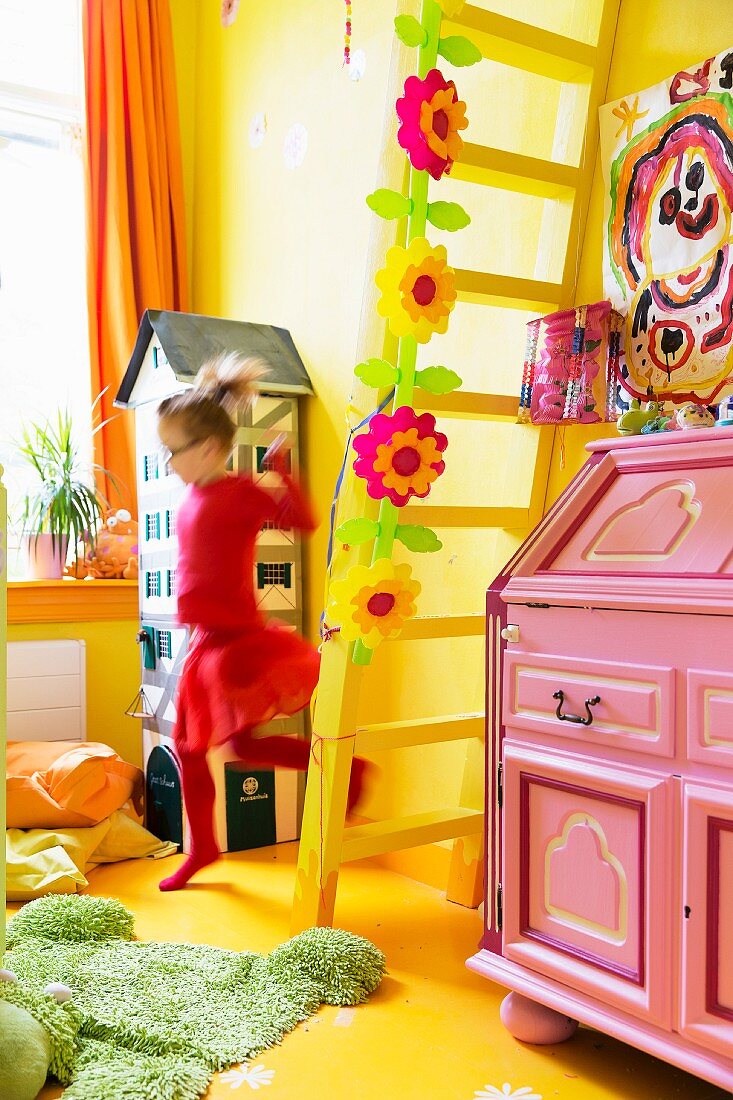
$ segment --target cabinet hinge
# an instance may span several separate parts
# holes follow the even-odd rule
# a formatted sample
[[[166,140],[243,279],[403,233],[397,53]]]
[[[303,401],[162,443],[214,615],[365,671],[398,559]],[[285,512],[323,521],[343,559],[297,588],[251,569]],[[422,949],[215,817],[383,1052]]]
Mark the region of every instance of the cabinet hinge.
[[[503,764],[499,762],[497,770],[497,805],[500,810],[503,806]]]
[[[496,890],[496,922],[497,930],[501,931],[503,927],[503,899],[502,884],[498,883]]]

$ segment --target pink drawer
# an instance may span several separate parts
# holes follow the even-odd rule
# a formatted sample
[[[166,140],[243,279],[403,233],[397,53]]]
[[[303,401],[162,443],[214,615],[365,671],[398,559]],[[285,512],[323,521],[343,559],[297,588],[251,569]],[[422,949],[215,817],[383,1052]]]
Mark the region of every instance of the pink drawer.
[[[733,767],[733,674],[717,671],[709,671],[701,669],[690,669],[687,673],[687,696],[688,712],[687,733],[689,758],[703,763]]]
[[[584,742],[630,749],[658,756],[673,757],[675,749],[674,726],[675,672],[673,668],[570,658],[559,658],[547,654],[507,651],[505,655],[503,718],[507,726]],[[588,724],[560,719],[556,714],[559,704],[562,714],[592,719]],[[586,701],[597,697],[599,702],[586,707]],[[555,696],[562,692],[562,701]]]

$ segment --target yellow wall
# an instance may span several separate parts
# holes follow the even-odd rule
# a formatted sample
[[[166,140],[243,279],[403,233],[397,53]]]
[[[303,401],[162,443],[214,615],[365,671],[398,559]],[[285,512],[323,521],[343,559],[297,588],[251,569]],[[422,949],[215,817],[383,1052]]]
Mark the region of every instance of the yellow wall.
[[[8,626],[8,641],[67,638],[80,639],[86,641],[87,713],[87,739],[107,743],[125,759],[138,766],[142,766],[141,720],[125,717],[124,710],[131,702],[140,683],[140,663],[139,650],[135,640],[138,625],[136,621],[118,621],[109,622],[61,623]]]
[[[351,82],[341,65],[343,7],[332,0],[278,0],[277,4],[242,2],[236,23],[226,31],[219,24],[220,0],[172,0],[192,248],[193,310],[288,327],[313,381],[317,397],[304,403],[304,461],[314,496],[325,519],[345,437],[345,408],[351,391],[371,215],[364,201],[377,176],[396,1],[355,2],[352,48],[366,51],[368,69],[362,82]],[[728,0],[710,0],[699,19],[682,0],[623,0],[608,97],[637,90],[726,46]],[[433,643],[383,648],[367,676],[366,718],[375,720],[482,708],[483,664],[480,641],[456,641],[438,653]],[[553,122],[560,98],[558,85],[486,63],[452,73],[468,105],[470,139],[546,156],[563,141],[563,128]],[[548,254],[533,268],[544,211],[540,202],[497,192],[479,198],[468,185],[448,180],[440,183],[441,198],[462,201],[475,218],[472,228],[452,238],[433,232],[430,237],[447,244],[452,264],[532,277],[560,278]],[[520,504],[526,496],[531,448],[510,426],[449,425],[448,467],[435,503]],[[420,366],[442,362],[463,374],[468,389],[518,393],[526,317],[483,307],[458,305],[446,336],[422,349]],[[442,532],[447,549],[430,561],[413,562],[424,584],[421,612],[480,610],[485,589],[510,553],[517,538],[495,532]],[[449,745],[397,753],[366,812],[373,817],[413,811],[457,801],[463,749]],[[486,0],[486,5],[561,32],[585,36],[597,13],[597,0]],[[602,296],[600,254],[602,195],[597,174],[580,270],[578,301],[592,301]],[[327,532],[325,522],[311,543],[307,558],[307,629],[313,637],[321,609]],[[567,465],[562,471],[555,457],[548,492],[552,499],[581,462],[590,430],[567,431]],[[281,150],[287,129],[298,121],[308,126],[309,146],[304,165],[293,172],[285,167]],[[258,112],[266,113],[268,128],[263,147],[252,151],[248,141],[249,120]]]
[[[622,0],[606,100],[611,101],[644,89],[729,47],[733,36],[730,0],[709,0],[693,6],[683,0]],[[594,302],[604,297],[601,272],[603,217],[603,185],[599,157],[597,161],[586,233],[580,265],[577,298],[578,302]],[[565,432],[566,466],[561,470],[557,443],[548,490],[548,505],[555,498],[586,458],[584,446],[588,440],[608,435],[608,427],[602,426],[597,428],[570,428]]]

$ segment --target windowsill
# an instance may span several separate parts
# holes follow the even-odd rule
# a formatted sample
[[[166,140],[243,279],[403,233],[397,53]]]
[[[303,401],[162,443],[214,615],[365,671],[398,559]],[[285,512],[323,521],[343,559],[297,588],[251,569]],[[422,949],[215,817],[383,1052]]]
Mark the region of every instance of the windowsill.
[[[134,580],[76,580],[68,578],[56,581],[10,581],[7,586],[7,621],[9,625],[35,623],[134,620],[138,619],[138,582]]]

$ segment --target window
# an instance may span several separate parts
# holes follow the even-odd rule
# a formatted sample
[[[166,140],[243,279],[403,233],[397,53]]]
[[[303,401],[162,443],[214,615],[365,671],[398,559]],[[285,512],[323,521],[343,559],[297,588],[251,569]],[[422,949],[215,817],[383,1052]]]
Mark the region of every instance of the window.
[[[292,564],[288,563],[266,562],[268,563],[257,563],[257,584],[259,590],[269,586],[279,585],[285,588],[290,588],[292,584]]]
[[[167,593],[168,597],[175,595],[177,590],[176,585],[176,573],[175,569],[167,569]]]
[[[143,466],[143,471],[144,481],[147,482],[158,478],[159,474],[159,457],[157,452],[144,455]]]
[[[146,573],[146,594],[148,598],[160,596],[160,571],[152,571]]]
[[[255,448],[256,456],[256,473],[264,473],[263,464],[268,447],[266,446],[258,446]],[[291,471],[291,455],[290,451],[286,451],[286,469],[289,474]]]
[[[172,636],[170,631],[162,631],[157,631],[157,653],[159,658],[172,658]]]
[[[160,539],[160,515],[157,513],[146,513],[145,521],[146,537],[147,540],[156,539]]]
[[[169,538],[176,533],[176,519],[175,514],[176,513],[169,509],[166,512],[166,537]]]
[[[52,417],[58,408],[69,408],[83,466],[91,463],[91,398],[86,295],[84,184],[82,157],[83,86],[79,0],[0,0],[0,376],[3,385],[0,406],[0,464],[4,466],[10,508],[9,573],[12,580],[22,575],[18,550],[21,497],[35,484],[31,469],[18,455],[15,445],[24,421]]]

